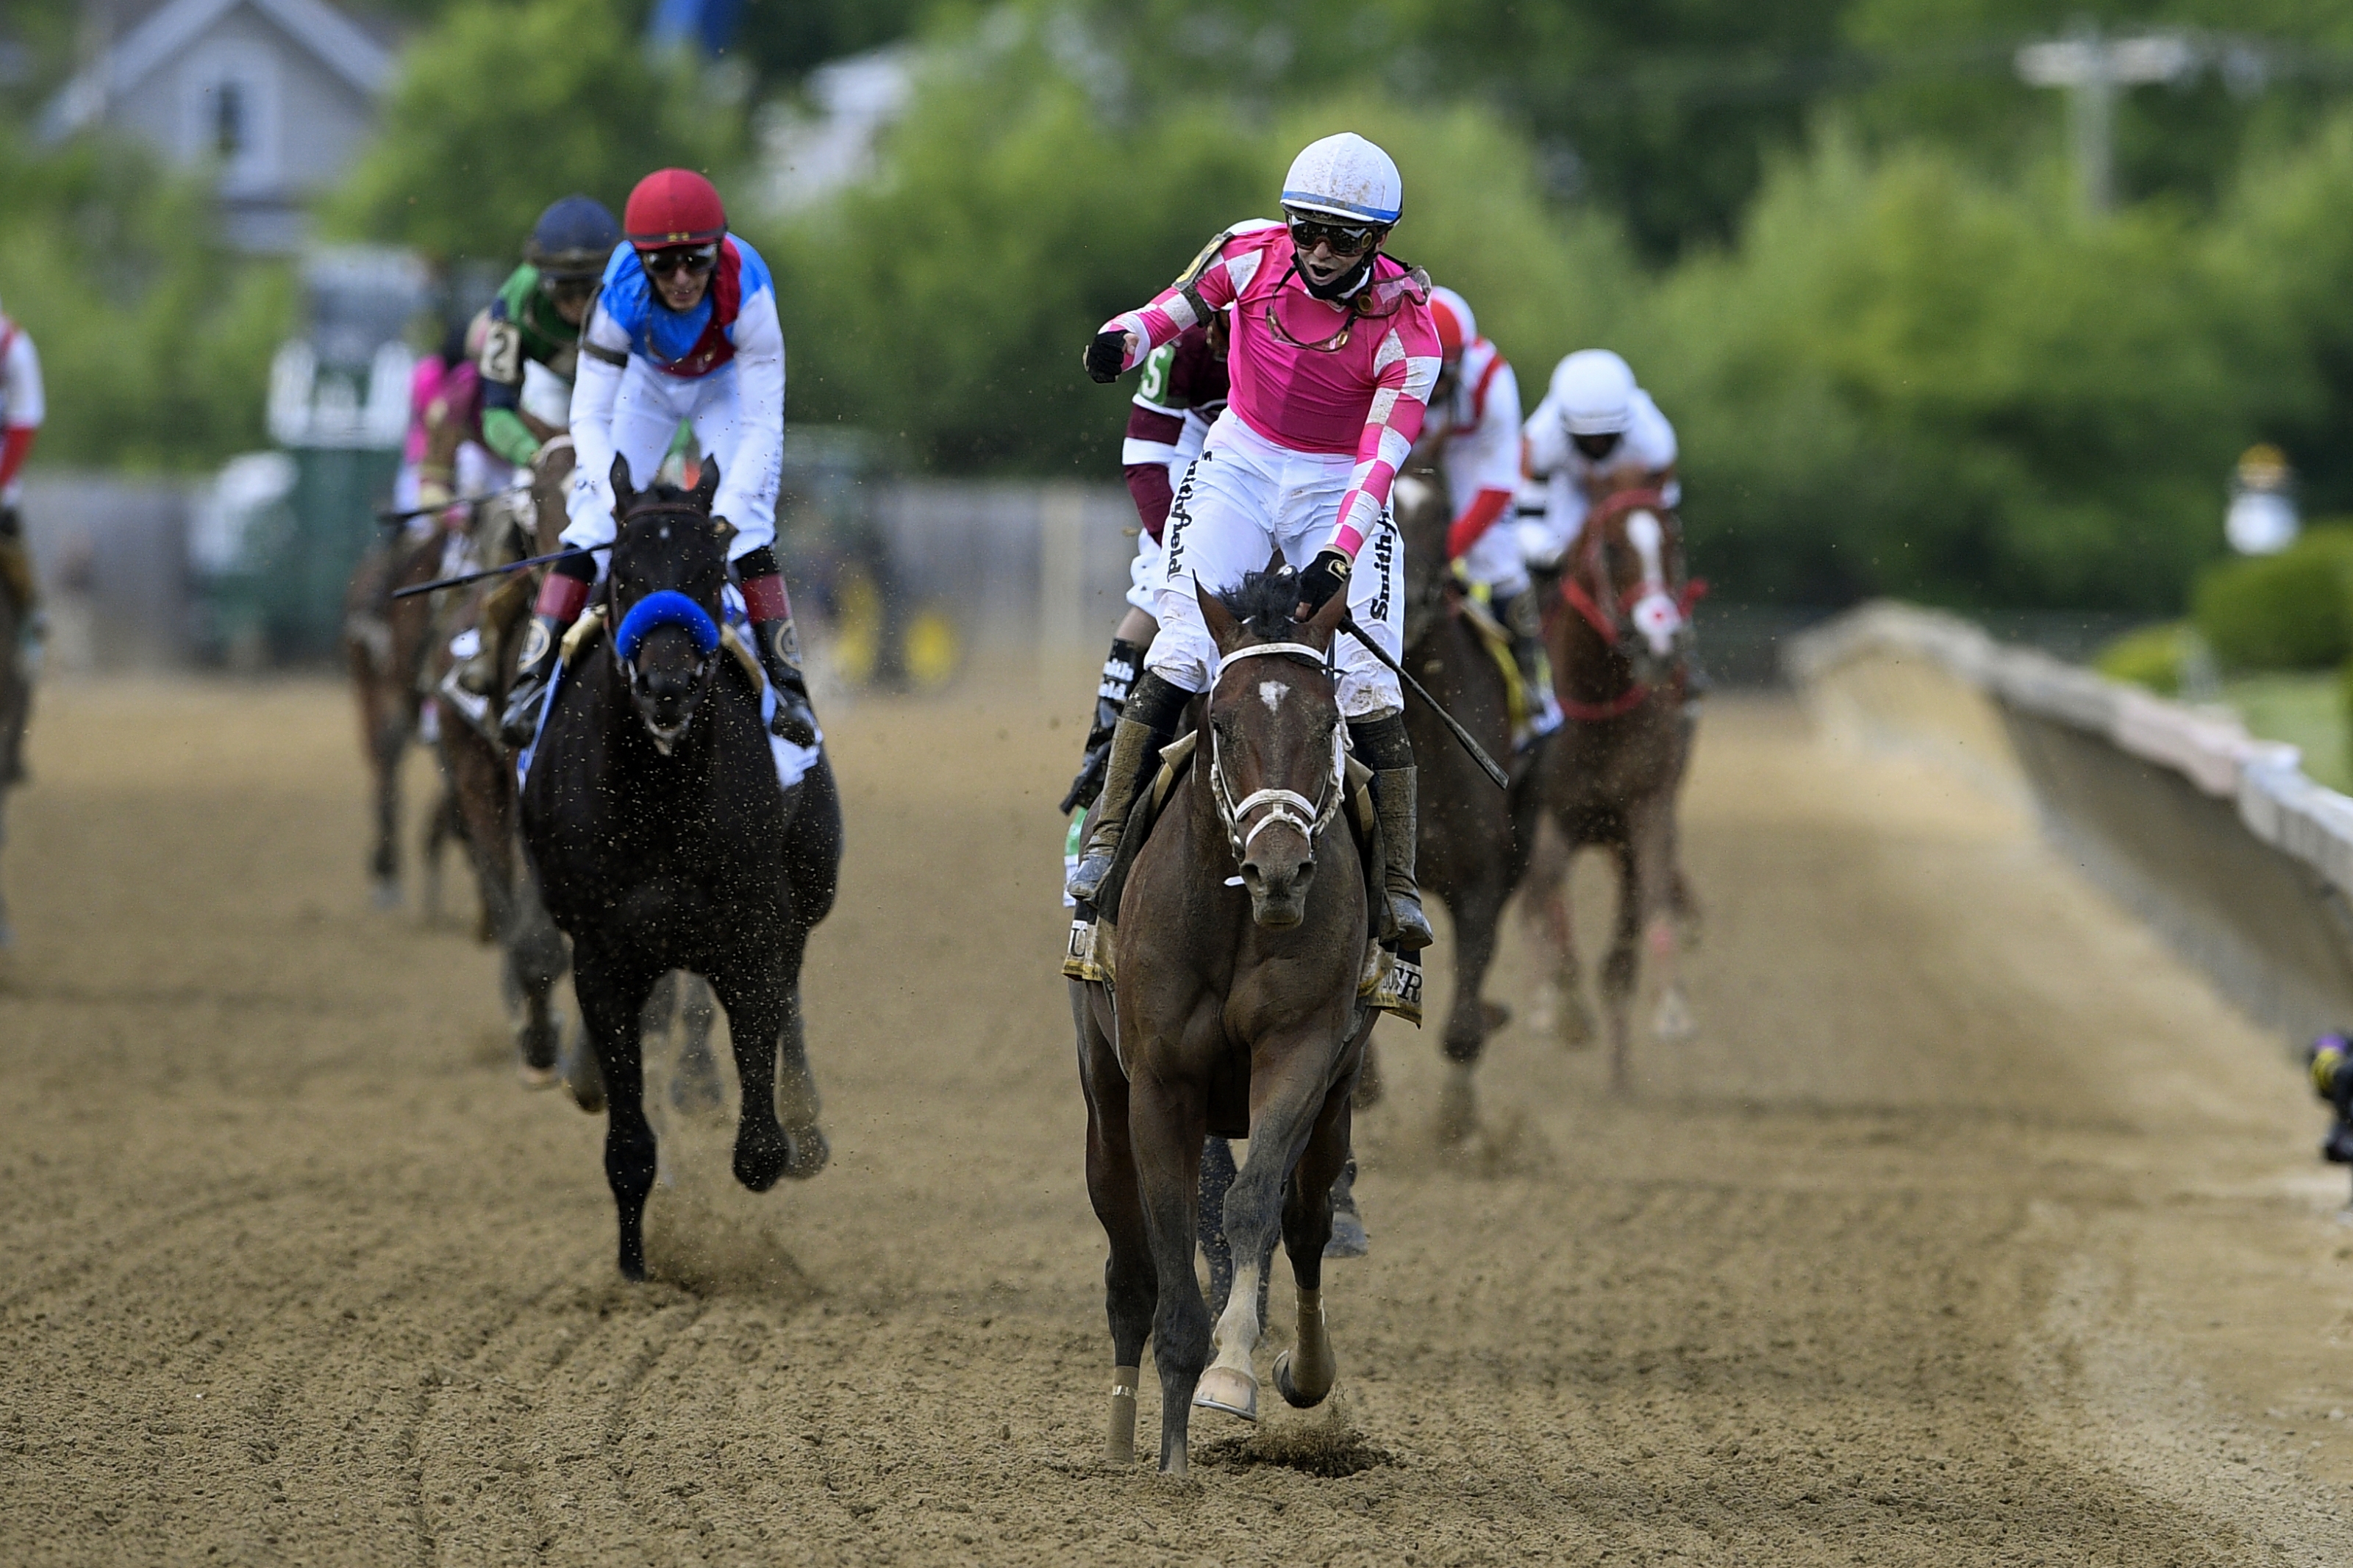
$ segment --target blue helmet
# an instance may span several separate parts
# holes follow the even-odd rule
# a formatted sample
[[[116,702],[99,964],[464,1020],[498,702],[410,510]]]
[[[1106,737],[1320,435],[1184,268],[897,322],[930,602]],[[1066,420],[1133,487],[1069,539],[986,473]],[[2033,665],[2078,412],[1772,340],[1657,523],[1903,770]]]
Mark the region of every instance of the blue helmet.
[[[557,279],[590,279],[600,277],[611,254],[622,237],[619,224],[604,205],[587,195],[576,195],[565,197],[549,205],[537,220],[526,249],[526,258],[547,278]]]

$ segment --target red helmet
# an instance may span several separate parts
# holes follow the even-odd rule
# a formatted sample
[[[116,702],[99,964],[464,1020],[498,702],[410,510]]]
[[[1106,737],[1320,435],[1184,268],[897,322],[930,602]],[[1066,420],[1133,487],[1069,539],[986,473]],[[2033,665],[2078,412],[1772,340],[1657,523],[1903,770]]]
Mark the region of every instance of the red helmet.
[[[1476,340],[1477,331],[1470,307],[1461,295],[1451,289],[1440,286],[1432,288],[1429,303],[1433,323],[1440,343],[1442,355],[1451,357],[1461,353],[1466,342]]]
[[[625,208],[624,226],[628,240],[640,253],[680,246],[711,244],[723,237],[728,226],[723,205],[715,187],[701,174],[682,168],[666,168],[647,175],[634,187]]]

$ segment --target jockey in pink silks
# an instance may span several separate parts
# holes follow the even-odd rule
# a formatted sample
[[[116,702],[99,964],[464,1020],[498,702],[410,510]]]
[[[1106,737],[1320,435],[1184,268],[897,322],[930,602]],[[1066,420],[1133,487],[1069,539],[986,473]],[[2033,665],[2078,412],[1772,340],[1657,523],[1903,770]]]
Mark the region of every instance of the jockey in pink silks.
[[[1426,277],[1380,251],[1401,210],[1401,181],[1392,159],[1363,137],[1344,133],[1312,143],[1293,163],[1281,198],[1287,222],[1247,222],[1217,237],[1176,283],[1142,308],[1108,321],[1085,352],[1088,374],[1107,383],[1214,312],[1230,311],[1230,398],[1170,506],[1155,599],[1160,629],[1115,730],[1099,812],[1067,891],[1089,906],[1107,878],[1140,780],[1192,697],[1208,688],[1219,656],[1198,607],[1193,584],[1222,592],[1280,552],[1299,573],[1301,604],[1312,609],[1344,593],[1355,625],[1393,658],[1401,652],[1401,542],[1388,512],[1391,484],[1420,427],[1441,359]],[[1410,952],[1431,942],[1414,873],[1416,773],[1397,676],[1345,633],[1335,647],[1339,701],[1355,753],[1374,770],[1373,791],[1388,858],[1385,879],[1393,945]]]

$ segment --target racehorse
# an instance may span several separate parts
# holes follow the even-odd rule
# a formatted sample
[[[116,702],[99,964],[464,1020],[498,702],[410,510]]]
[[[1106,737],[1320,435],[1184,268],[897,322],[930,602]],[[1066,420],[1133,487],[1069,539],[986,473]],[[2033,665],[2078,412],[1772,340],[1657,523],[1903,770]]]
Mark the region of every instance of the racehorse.
[[[396,591],[430,582],[441,572],[449,551],[448,537],[438,528],[420,540],[396,533],[367,552],[354,569],[344,596],[343,647],[357,703],[363,750],[372,775],[376,834],[369,862],[374,900],[380,910],[399,904],[400,769],[407,746],[417,729],[422,696],[420,680],[434,620],[431,595],[393,599]]]
[[[1646,933],[1663,974],[1660,1034],[1688,1032],[1688,1013],[1674,970],[1674,913],[1690,903],[1681,878],[1676,811],[1693,736],[1686,712],[1692,635],[1690,610],[1699,589],[1686,575],[1679,520],[1654,489],[1620,488],[1596,500],[1563,566],[1559,593],[1545,605],[1545,640],[1566,722],[1537,752],[1530,786],[1572,856],[1581,847],[1605,847],[1618,859],[1620,890],[1613,940],[1600,973],[1614,1091],[1628,1088],[1631,1003],[1640,977],[1641,942]],[[1545,869],[1528,879],[1531,894],[1554,900],[1556,983],[1573,999],[1580,984],[1567,914],[1564,855],[1558,882],[1546,883]]]
[[[1194,761],[1135,855],[1119,898],[1113,985],[1074,982],[1071,994],[1089,1121],[1086,1178],[1110,1246],[1105,1293],[1115,1364],[1105,1453],[1113,1463],[1132,1463],[1140,1356],[1149,1337],[1162,1384],[1161,1473],[1184,1477],[1192,1404],[1255,1419],[1257,1386],[1250,1362],[1261,1333],[1259,1279],[1279,1226],[1298,1289],[1298,1341],[1272,1367],[1278,1391],[1296,1407],[1320,1404],[1337,1376],[1321,1308],[1321,1268],[1332,1228],[1331,1188],[1348,1155],[1352,1093],[1372,1019],[1357,1002],[1371,910],[1357,851],[1340,816],[1345,742],[1330,654],[1345,598],[1336,595],[1307,623],[1294,622],[1298,577],[1272,564],[1222,597],[1195,590],[1221,660],[1219,675],[1194,711]],[[1208,1372],[1210,1321],[1193,1270],[1200,1162],[1206,1134],[1250,1137],[1248,1157],[1226,1194],[1223,1223],[1236,1268]]]
[[[521,1079],[530,1088],[553,1086],[562,1028],[552,1000],[553,989],[570,966],[570,954],[541,897],[537,879],[520,847],[515,774],[509,751],[496,731],[525,615],[507,616],[503,632],[484,626],[484,605],[494,593],[528,593],[530,576],[493,578],[475,586],[442,628],[453,636],[436,636],[428,664],[441,713],[436,747],[453,824],[475,874],[487,926],[502,951],[502,991],[515,1026]],[[489,542],[492,563],[554,551],[565,520],[564,497],[573,466],[568,440],[533,468],[530,535]],[[491,683],[484,694],[452,692],[443,680],[470,631],[475,647],[487,641]]]
[[[1524,871],[1536,821],[1535,793],[1523,773],[1510,792],[1499,791],[1424,703],[1407,707],[1407,722],[1421,779],[1417,861],[1422,888],[1441,897],[1452,919],[1454,988],[1440,1047],[1450,1068],[1440,1101],[1440,1133],[1449,1142],[1467,1137],[1475,1121],[1471,1076],[1488,1036],[1509,1019],[1507,1010],[1481,997],[1506,905]],[[1498,656],[1473,623],[1461,580],[1450,570],[1446,541],[1451,512],[1442,475],[1433,464],[1414,462],[1398,477],[1393,514],[1405,546],[1403,662],[1436,700],[1495,756],[1510,755],[1514,732],[1508,683]]]
[[[742,1092],[733,1170],[752,1191],[818,1173],[828,1156],[805,1047],[797,986],[807,935],[834,902],[841,844],[839,794],[821,752],[791,791],[781,785],[754,680],[743,660],[727,656],[719,628],[732,526],[710,515],[719,471],[707,461],[692,491],[663,484],[635,491],[625,458],[611,471],[617,531],[602,597],[610,634],[581,654],[552,696],[521,795],[522,829],[551,915],[572,940],[575,989],[607,1102],[606,1169],[618,1211],[618,1268],[630,1280],[644,1279],[643,1209],[656,1173],[655,1137],[644,1113],[639,1021],[649,996],[668,971],[681,968],[707,977],[727,1014]]]
[[[33,693],[32,675],[21,648],[24,613],[6,588],[0,586],[0,847],[5,847],[7,793],[20,781],[22,751],[28,724]],[[13,931],[7,915],[4,887],[0,887],[0,951],[13,945]]]

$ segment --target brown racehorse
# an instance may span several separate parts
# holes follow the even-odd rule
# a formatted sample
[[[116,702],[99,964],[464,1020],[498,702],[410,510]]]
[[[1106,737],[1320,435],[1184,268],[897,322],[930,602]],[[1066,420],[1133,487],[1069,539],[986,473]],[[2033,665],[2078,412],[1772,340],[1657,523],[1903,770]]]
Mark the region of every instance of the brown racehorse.
[[[1340,813],[1345,736],[1329,659],[1343,595],[1304,624],[1293,621],[1298,578],[1286,569],[1253,574],[1222,598],[1195,590],[1223,662],[1208,694],[1195,709],[1200,742],[1186,777],[1137,854],[1118,906],[1115,987],[1072,984],[1089,1121],[1087,1172],[1091,1197],[1111,1244],[1104,1282],[1115,1363],[1107,1446],[1113,1462],[1131,1462],[1141,1353],[1149,1337],[1162,1384],[1161,1472],[1184,1476],[1193,1403],[1255,1418],[1257,1385],[1250,1361],[1261,1336],[1259,1278],[1279,1226],[1298,1289],[1297,1347],[1276,1360],[1272,1376],[1288,1403],[1311,1407],[1328,1394],[1337,1370],[1321,1311],[1321,1270],[1332,1225],[1331,1188],[1348,1154],[1351,1097],[1370,1019],[1357,1001],[1370,911],[1359,858]],[[1207,1371],[1210,1321],[1193,1269],[1201,1149],[1211,1129],[1250,1138],[1249,1156],[1226,1195],[1223,1219],[1237,1273],[1217,1331],[1218,1362]]]
[[[20,776],[20,761],[32,700],[32,676],[20,649],[23,611],[5,586],[0,584],[0,847],[5,847],[7,796]],[[0,889],[0,951],[13,945],[13,934],[6,910],[5,889]]]
[[[1524,775],[1509,794],[1498,789],[1423,703],[1407,704],[1407,722],[1420,775],[1418,861],[1421,887],[1443,899],[1452,921],[1454,988],[1440,1047],[1450,1067],[1440,1115],[1440,1137],[1458,1142],[1473,1125],[1471,1075],[1488,1036],[1509,1019],[1507,1010],[1481,997],[1506,903],[1523,874],[1536,822],[1535,798]],[[1438,702],[1496,758],[1509,757],[1514,736],[1506,677],[1478,629],[1469,621],[1461,582],[1450,568],[1445,546],[1451,512],[1441,472],[1432,466],[1409,466],[1395,489],[1394,517],[1405,545],[1404,664]]]
[[[1689,1016],[1674,971],[1674,914],[1691,906],[1681,879],[1676,811],[1693,737],[1687,712],[1692,604],[1698,591],[1686,574],[1679,521],[1657,490],[1629,485],[1598,499],[1564,562],[1560,588],[1545,607],[1546,647],[1566,722],[1538,752],[1531,781],[1543,812],[1556,826],[1569,856],[1587,846],[1609,850],[1618,860],[1620,893],[1613,940],[1600,973],[1614,1091],[1629,1087],[1630,1014],[1645,934],[1663,972],[1660,1034],[1687,1033]],[[1567,855],[1529,877],[1531,896],[1552,902],[1556,983],[1573,1001],[1579,984],[1565,898]]]
[[[421,538],[397,533],[364,554],[348,584],[344,598],[343,647],[357,704],[363,750],[372,774],[376,837],[369,862],[375,901],[379,908],[395,908],[400,900],[400,768],[409,742],[417,734],[422,697],[421,678],[434,619],[433,595],[395,600],[394,592],[429,582],[440,574],[450,552],[449,536],[438,529]]]

